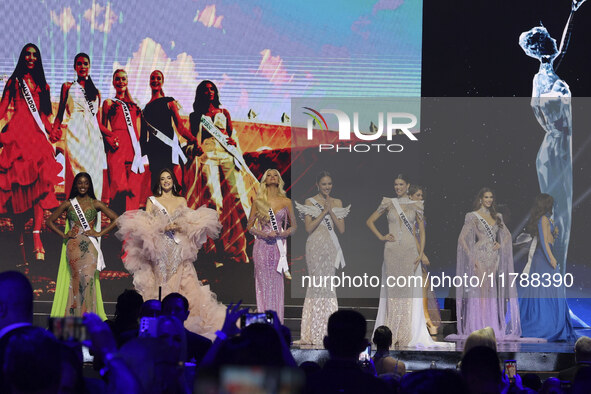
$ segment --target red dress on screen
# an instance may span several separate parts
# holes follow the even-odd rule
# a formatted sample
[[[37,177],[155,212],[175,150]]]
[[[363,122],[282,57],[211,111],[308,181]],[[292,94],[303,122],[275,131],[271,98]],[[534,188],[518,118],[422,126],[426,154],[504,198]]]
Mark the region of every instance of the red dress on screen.
[[[134,173],[131,168],[135,153],[129,133],[121,104],[113,100],[107,116],[110,124],[110,128],[116,138],[118,138],[119,146],[115,151],[107,150],[107,157],[109,188],[109,197],[111,200],[119,194],[125,194],[127,198],[126,210],[139,209],[141,202],[145,202],[151,193],[149,185],[150,181],[150,176],[147,167],[143,173]],[[129,110],[136,137],[140,142],[140,130],[136,129],[137,121],[141,116],[142,112],[138,105],[133,102],[124,101]]]
[[[62,169],[60,164],[56,162],[52,146],[45,136],[45,130],[40,130],[31,113],[23,97],[19,86],[14,86],[15,96],[12,101],[14,105],[14,113],[4,132],[0,136],[0,142],[3,146],[0,156],[0,213],[6,213],[11,205],[13,213],[22,213],[30,209],[38,202],[43,209],[52,209],[59,205],[53,187],[63,180],[59,175]],[[40,101],[39,97],[41,90],[37,85],[34,90],[29,86],[32,95],[38,109],[40,108]],[[16,82],[13,80],[9,80],[6,85]],[[40,113],[41,118],[45,117],[44,113]]]

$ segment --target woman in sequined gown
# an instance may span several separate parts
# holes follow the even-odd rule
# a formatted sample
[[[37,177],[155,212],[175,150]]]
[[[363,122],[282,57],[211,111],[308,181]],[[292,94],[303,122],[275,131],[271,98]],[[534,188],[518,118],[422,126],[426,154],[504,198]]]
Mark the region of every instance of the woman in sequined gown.
[[[497,340],[507,340],[518,339],[521,335],[521,328],[516,287],[511,285],[510,274],[514,273],[511,234],[503,222],[502,215],[496,212],[493,192],[488,188],[482,188],[474,201],[474,211],[466,214],[464,224],[458,240],[457,255],[457,275],[485,279],[479,286],[471,286],[465,283],[456,289],[457,321],[457,335],[448,336],[447,339],[465,339],[471,332],[489,326],[494,330]]]
[[[202,206],[196,210],[186,207],[186,200],[180,195],[181,187],[170,169],[162,169],[159,175],[160,181],[154,185],[153,194],[146,203],[146,210],[127,211],[118,220],[119,231],[115,234],[124,242],[125,255],[123,259],[125,268],[133,274],[133,282],[136,289],[146,299],[158,299],[160,287],[162,298],[173,291],[184,295],[189,301],[189,316],[186,323],[188,329],[199,334],[214,339],[215,331],[221,328],[225,318],[225,307],[217,301],[215,294],[211,292],[208,285],[204,286],[198,278],[193,262],[196,260],[199,250],[208,238],[217,238],[221,229],[216,211]]]
[[[283,188],[284,182],[278,170],[274,169],[269,169],[262,175],[260,188],[257,199],[255,199],[249,220],[247,230],[256,237],[253,250],[257,310],[261,312],[272,310],[276,311],[279,318],[283,323],[284,307],[284,289],[283,274],[290,279],[289,271],[284,271],[280,265],[282,261],[280,248],[286,248],[286,238],[294,233],[297,228],[292,205]],[[270,209],[276,217],[278,231],[274,231],[271,221]],[[287,268],[287,263],[284,259],[286,265],[283,267]]]
[[[91,177],[86,173],[79,173],[74,179],[69,198],[56,209],[46,221],[47,226],[65,240],[66,249],[65,253],[67,268],[61,260],[51,316],[81,316],[85,313],[92,312],[104,316],[97,271],[98,251],[89,237],[99,238],[115,227],[117,215],[102,202],[96,199]],[[84,230],[71,202],[73,198],[77,200],[90,227],[88,231]],[[103,213],[110,219],[110,224],[99,232],[94,230],[99,211]],[[56,227],[55,222],[66,210],[68,225],[65,232]],[[65,270],[70,275],[62,275]]]
[[[304,206],[296,202],[296,208],[300,215],[304,217],[306,231],[309,235],[306,244],[306,262],[308,275],[319,279],[334,275],[337,267],[344,268],[344,260],[336,233],[343,234],[345,230],[344,218],[349,214],[350,206],[343,208],[341,200],[330,196],[333,185],[331,175],[323,170],[316,178],[317,194],[306,201]],[[303,307],[301,325],[301,344],[309,344],[322,347],[329,316],[338,310],[338,305],[336,291],[329,286],[311,286],[306,289],[306,295]]]
[[[58,204],[53,187],[61,182],[59,175],[62,167],[55,161],[53,148],[47,137],[51,125],[48,119],[52,112],[49,86],[46,81],[40,52],[36,45],[28,43],[23,47],[14,71],[6,83],[0,104],[0,121],[8,115],[10,105],[14,105],[14,114],[0,136],[0,143],[3,147],[0,153],[0,214],[12,212],[15,231],[18,235],[23,261],[26,265],[26,257],[24,245],[24,235],[25,223],[29,218],[26,211],[33,210],[33,234],[35,259],[44,260],[45,252],[40,238],[44,209],[54,209]],[[32,97],[42,125],[37,123],[24,97],[25,83]]]
[[[396,177],[394,186],[397,198],[383,198],[377,210],[367,219],[366,223],[375,236],[385,243],[384,252],[384,262],[382,268],[382,285],[375,328],[384,325],[389,327],[393,334],[393,345],[413,347],[447,347],[452,345],[433,341],[427,329],[422,300],[422,287],[409,281],[405,284],[388,285],[387,278],[392,277],[401,278],[422,277],[422,273],[420,263],[424,254],[425,236],[425,231],[421,215],[423,207],[422,201],[413,201],[408,198],[408,191],[410,184],[406,176],[401,174]],[[387,214],[389,233],[384,235],[376,228],[375,221],[385,213]],[[418,223],[420,238],[418,245],[415,239],[414,223]],[[400,207],[401,213],[399,214],[396,205]]]

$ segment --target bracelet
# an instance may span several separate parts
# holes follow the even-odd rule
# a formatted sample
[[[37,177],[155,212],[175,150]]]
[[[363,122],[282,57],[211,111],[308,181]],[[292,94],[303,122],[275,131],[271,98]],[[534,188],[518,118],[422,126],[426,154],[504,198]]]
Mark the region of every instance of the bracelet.
[[[222,331],[220,330],[219,330],[215,332],[215,334],[218,338],[222,340],[226,340],[228,337],[228,335]]]

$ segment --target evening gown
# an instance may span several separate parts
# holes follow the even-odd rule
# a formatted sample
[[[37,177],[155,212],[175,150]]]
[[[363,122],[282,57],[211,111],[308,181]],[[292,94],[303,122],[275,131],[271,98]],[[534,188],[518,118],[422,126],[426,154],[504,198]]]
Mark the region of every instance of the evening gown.
[[[131,169],[135,153],[129,133],[122,106],[118,101],[113,100],[107,116],[109,121],[111,130],[115,136],[119,141],[119,146],[115,151],[111,150],[107,151],[108,174],[109,184],[109,199],[113,199],[119,194],[123,194],[127,196],[126,210],[138,209],[142,203],[146,201],[151,194],[149,172],[135,173]],[[141,142],[140,130],[135,130],[135,126],[138,118],[141,118],[142,114],[141,109],[133,102],[124,101],[130,113],[137,141]]]
[[[75,238],[65,239],[56,284],[56,290],[51,313],[51,317],[72,316],[81,316],[85,313],[96,313],[104,320],[106,320],[99,281],[99,273],[97,269],[98,252],[88,236],[87,237],[74,210],[71,206],[67,211],[67,222],[66,233],[72,227],[77,234]],[[93,206],[84,210],[84,214],[91,227],[98,217],[98,212]],[[78,279],[79,295],[74,297],[72,279]]]
[[[66,183],[65,190],[70,190],[75,175],[81,172],[89,173],[93,183],[96,198],[101,201],[103,188],[103,170],[107,169],[107,165],[102,133],[97,123],[96,112],[99,108],[99,102],[98,95],[93,104],[95,115],[91,114],[86,100],[79,84],[75,81],[69,89],[66,110],[69,116],[65,137],[66,149]]]
[[[226,308],[217,301],[215,294],[211,292],[208,285],[203,285],[198,278],[193,262],[196,260],[199,250],[208,237],[217,238],[221,228],[216,211],[205,207],[195,210],[180,206],[170,215],[164,215],[155,205],[150,212],[140,210],[128,211],[119,217],[118,222],[119,229],[116,236],[123,241],[125,254],[123,260],[125,268],[132,273],[134,286],[144,299],[158,299],[160,286],[162,290],[162,298],[173,291],[184,295],[188,300],[190,313],[185,325],[191,331],[212,339],[215,337],[215,331],[221,329],[224,321]],[[178,224],[182,230],[175,233],[163,230],[171,222]]]
[[[301,344],[322,345],[330,315],[338,310],[338,305],[336,291],[329,286],[314,287],[312,286],[307,288],[302,314],[301,327]],[[321,278],[335,275],[337,261],[337,249],[326,226],[321,222],[312,233],[308,236],[306,244],[306,262],[308,275]],[[302,216],[308,215],[314,219],[318,217],[322,211],[319,207],[312,205],[303,205],[296,202],[296,208]],[[332,209],[338,219],[343,219],[349,214],[350,206],[343,208],[336,207]]]
[[[256,299],[258,312],[263,312],[269,310],[276,311],[278,317],[283,324],[284,308],[284,284],[283,273],[277,271],[277,267],[280,259],[280,253],[275,238],[269,239],[256,238],[254,242],[253,253],[255,279]],[[288,208],[283,208],[275,213],[278,224],[285,229],[288,218]],[[264,232],[269,232],[273,231],[271,223],[267,222],[262,225],[260,230]],[[278,238],[285,242],[287,241],[283,238]]]
[[[167,105],[176,100],[171,97],[161,97],[147,104],[144,108],[143,115],[147,123],[149,123],[148,127],[152,126],[156,128],[166,136],[172,140],[175,132],[172,123],[172,119],[173,113]],[[158,177],[161,170],[166,168],[173,170],[174,165],[172,162],[172,148],[150,133],[149,138],[146,144],[146,151],[149,161],[149,167],[152,179],[151,184],[155,184],[159,181]]]
[[[55,161],[52,146],[44,135],[46,130],[40,130],[31,114],[18,85],[15,85],[14,113],[4,132],[0,134],[0,142],[3,146],[0,156],[0,214],[8,213],[10,206],[12,212],[17,214],[25,212],[38,203],[45,209],[55,208],[58,204],[54,191],[54,186],[61,182],[59,175],[62,166]],[[40,101],[39,97],[41,90],[38,86],[34,89],[29,88],[38,109],[40,108]],[[7,82],[15,84],[13,79]]]
[[[474,331],[489,326],[494,330],[497,340],[518,340],[521,335],[521,328],[516,286],[510,286],[510,274],[514,273],[511,235],[506,226],[493,225],[488,227],[493,237],[500,245],[500,249],[493,251],[493,241],[488,235],[486,226],[481,222],[480,217],[476,212],[471,212],[465,215],[465,222],[459,237],[457,251],[457,276],[463,276],[485,278],[481,287],[460,286],[456,289],[457,323],[458,334],[449,336],[445,339],[464,339]],[[479,264],[479,268],[474,267],[476,260]],[[492,273],[494,282],[489,279]],[[504,284],[500,281],[504,278]]]
[[[184,175],[184,182],[186,186],[187,205],[192,208],[205,205],[218,211],[224,230],[215,245],[218,261],[230,259],[239,262],[248,262],[245,229],[247,225],[247,218],[250,214],[251,205],[250,201],[256,197],[256,188],[252,187],[252,182],[245,184],[245,180],[251,181],[249,176],[245,177],[236,166],[234,157],[203,127],[201,120],[195,112],[190,115],[191,132],[201,144],[202,152],[197,152],[189,147],[187,152],[190,159]],[[236,139],[236,135],[231,128],[231,120],[229,111],[222,109],[214,114],[209,113],[206,117],[225,135]],[[210,244],[205,248],[210,251],[214,249],[214,245]]]
[[[544,338],[550,341],[574,341],[576,338],[567,303],[564,297],[564,290],[553,286],[545,287],[541,285],[536,287],[530,286],[520,289],[519,305],[521,318],[522,336]],[[548,274],[551,278],[553,274],[558,273],[558,269],[551,268],[549,257],[544,249],[544,237],[542,229],[542,218],[540,218],[538,224],[539,239],[531,263],[529,275],[536,273],[540,275],[540,281],[544,281],[543,275]],[[555,228],[554,222],[550,221],[551,233],[553,233]]]
[[[393,336],[393,345],[413,347],[450,347],[454,344],[434,342],[428,332],[423,309],[422,288],[418,286],[392,287],[386,285],[381,288],[379,304],[374,330],[380,326],[385,325],[391,329]],[[384,251],[384,262],[382,266],[382,284],[386,284],[388,276],[395,277],[403,276],[407,278],[413,276],[418,277],[422,275],[420,263],[415,267],[414,263],[419,256],[414,236],[404,225],[395,208],[391,198],[384,197],[378,208],[377,213],[387,212],[389,232],[397,239],[393,242],[385,242]],[[413,228],[417,217],[417,212],[422,212],[424,204],[420,201],[413,201],[405,197],[397,199],[407,219]]]

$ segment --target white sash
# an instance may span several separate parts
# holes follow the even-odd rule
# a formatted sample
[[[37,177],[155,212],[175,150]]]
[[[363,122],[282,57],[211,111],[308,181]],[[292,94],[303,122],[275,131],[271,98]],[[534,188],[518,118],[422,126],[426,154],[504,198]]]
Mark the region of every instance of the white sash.
[[[490,225],[488,223],[485,219],[476,212],[473,212],[477,218],[483,225],[487,234],[487,235],[493,244],[496,242],[494,233],[493,232]]]
[[[134,156],[131,169],[134,173],[139,174],[145,172],[144,165],[149,164],[147,155],[142,156],[141,148],[138,140],[136,134],[129,109],[126,103],[121,100],[114,98],[113,100],[117,102],[121,105],[123,112],[128,131],[129,136],[131,141],[134,152]]]
[[[37,107],[29,88],[24,79],[20,83],[17,77],[16,83],[20,85],[22,94],[24,99],[27,104],[28,108],[36,123],[42,133],[43,134],[55,153],[55,147],[52,145],[44,125],[42,121]]]
[[[78,88],[82,93],[84,98],[87,105],[87,108],[91,114],[93,118],[96,123],[97,131],[98,129],[101,141],[103,140],[102,133],[98,120],[96,115],[98,111],[98,109],[95,111],[94,105],[92,101],[90,101],[88,97],[84,88],[76,81],[72,84],[78,87]],[[103,159],[103,169],[108,169],[106,159],[103,155],[102,161]],[[103,154],[104,156],[104,152],[103,150]]]
[[[161,131],[151,124],[144,118],[148,126],[153,129],[154,132],[153,135],[165,144],[172,148],[172,164],[178,165],[180,160],[183,164],[187,164],[187,158],[181,149],[177,135],[173,129],[173,137],[172,139],[165,134]]]
[[[238,150],[236,146],[230,145],[227,142],[228,136],[221,132],[212,122],[206,115],[202,115],[201,119],[201,123],[205,129],[207,131],[221,144],[223,148],[231,154],[234,158],[234,162],[239,171],[243,169],[256,180],[258,180],[251,171],[244,159],[242,155]]]
[[[277,271],[281,273],[284,272],[289,272],[289,268],[287,258],[286,242],[280,238],[276,238],[276,243],[278,247],[280,253],[280,257],[277,268]],[[278,224],[277,219],[271,207],[269,210],[270,222],[275,233],[279,233],[280,229]]]
[[[536,235],[532,240],[529,250],[528,255],[528,260],[526,265],[522,273],[527,274],[529,274],[530,271],[533,258],[537,245],[538,239]]]
[[[326,214],[323,219],[322,222],[328,230],[330,236],[337,251],[334,264],[336,269],[345,267],[345,262],[341,247],[339,242],[335,231],[334,231],[332,219],[329,214]],[[310,200],[315,207],[319,208],[322,213],[323,208],[315,199],[311,197]]]
[[[169,218],[170,220],[170,216],[166,208],[159,202],[157,200],[154,195],[149,197],[149,198],[153,205],[155,205],[161,212],[163,214]],[[175,232],[172,232],[173,236],[172,237],[175,242],[175,243],[179,244],[180,243],[180,239],[176,236]]]
[[[85,232],[90,230],[91,228],[77,199],[73,197],[70,201],[73,208],[79,220],[82,227]],[[97,270],[102,271],[106,266],[104,260],[103,254],[100,245],[100,240],[93,236],[89,236],[90,241],[94,246],[97,251]]]
[[[410,223],[403,211],[397,198],[392,198],[391,200],[402,222],[407,229],[411,234],[411,235],[415,236],[414,230],[414,226]]]

